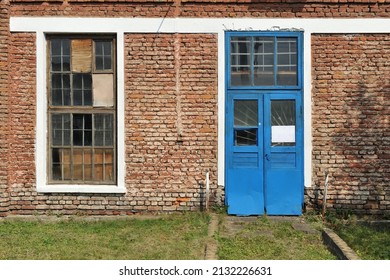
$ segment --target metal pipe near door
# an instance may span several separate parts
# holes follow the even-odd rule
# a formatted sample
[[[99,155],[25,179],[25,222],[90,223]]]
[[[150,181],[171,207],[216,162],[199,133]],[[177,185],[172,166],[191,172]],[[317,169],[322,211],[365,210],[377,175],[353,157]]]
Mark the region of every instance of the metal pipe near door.
[[[324,191],[323,205],[322,210],[322,214],[323,218],[326,212],[327,195],[328,187],[328,182],[329,174],[327,170],[325,173]]]
[[[207,169],[206,174],[206,192],[205,201],[206,199],[205,208],[207,212],[209,209],[209,191],[210,183],[209,176],[209,172]]]

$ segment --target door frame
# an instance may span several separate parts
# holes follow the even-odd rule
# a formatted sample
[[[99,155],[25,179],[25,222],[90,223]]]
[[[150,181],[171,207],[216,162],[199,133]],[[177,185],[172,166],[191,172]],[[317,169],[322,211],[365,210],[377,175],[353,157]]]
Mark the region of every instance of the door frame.
[[[303,208],[304,200],[304,180],[305,176],[304,161],[304,89],[303,84],[304,64],[303,60],[304,52],[303,44],[304,40],[303,36],[304,32],[302,31],[225,31],[225,120],[225,133],[224,135],[225,149],[224,153],[225,157],[225,202],[226,206],[229,196],[229,186],[228,173],[231,149],[228,138],[231,134],[233,129],[229,123],[229,112],[231,113],[233,101],[238,95],[244,99],[257,99],[261,102],[263,106],[262,110],[265,110],[266,96],[274,96],[280,94],[296,94],[296,98],[299,102],[300,125],[301,129],[299,135],[295,135],[300,143],[299,165],[301,170],[300,180],[301,184],[300,189],[301,204]],[[271,37],[278,38],[282,37],[289,38],[297,38],[297,84],[292,86],[230,86],[230,79],[231,74],[230,63],[230,54],[231,50],[230,43],[230,36],[243,36],[252,37],[256,36],[263,37]],[[265,164],[263,160],[262,167],[263,172],[262,176],[263,180],[263,185],[265,185]],[[265,143],[264,136],[261,140],[263,145],[261,153],[264,157],[265,151]],[[262,128],[265,134],[265,116],[266,112],[264,111],[262,116],[263,122]],[[266,208],[266,187],[264,186],[263,190],[264,202]]]

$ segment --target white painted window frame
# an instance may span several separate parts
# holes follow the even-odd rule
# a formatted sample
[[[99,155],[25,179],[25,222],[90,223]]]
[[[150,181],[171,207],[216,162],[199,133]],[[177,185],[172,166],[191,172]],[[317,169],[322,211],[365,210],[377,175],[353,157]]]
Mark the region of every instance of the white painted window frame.
[[[10,32],[35,32],[37,36],[37,117],[36,140],[36,162],[45,164],[36,164],[37,192],[65,192],[122,193],[126,192],[125,182],[124,107],[124,33],[208,33],[217,34],[218,38],[218,172],[217,185],[225,185],[225,53],[225,41],[224,34],[225,30],[256,31],[300,30],[304,32],[304,77],[303,81],[304,101],[304,145],[305,151],[304,160],[305,188],[311,187],[312,171],[312,120],[311,111],[312,105],[311,98],[312,82],[311,71],[311,34],[390,33],[390,18],[349,19],[317,18],[304,19],[300,18],[78,18],[56,17],[10,17]],[[111,33],[117,35],[117,78],[118,110],[117,114],[118,126],[117,134],[118,144],[118,182],[117,186],[95,186],[47,185],[46,177],[46,146],[47,142],[46,89],[46,47],[45,34],[52,33]]]

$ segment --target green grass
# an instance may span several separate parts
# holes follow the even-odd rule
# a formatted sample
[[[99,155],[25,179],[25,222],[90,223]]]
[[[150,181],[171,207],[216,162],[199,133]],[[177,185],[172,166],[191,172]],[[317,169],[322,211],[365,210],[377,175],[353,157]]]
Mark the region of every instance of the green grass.
[[[333,226],[334,230],[362,259],[369,260],[390,260],[390,230],[380,229],[374,228],[367,225],[359,224],[353,221],[349,221],[345,223],[340,222],[334,225]]]
[[[204,213],[193,213],[188,213],[157,216],[152,219],[137,218],[97,221],[93,222],[79,219],[53,222],[7,220],[0,222],[0,259],[25,260],[119,260],[123,259],[140,260],[199,260],[204,259],[205,247],[208,237],[207,232],[210,216]],[[265,217],[260,217],[254,222],[242,226],[238,234],[233,236],[223,236],[223,224],[220,225],[220,230],[215,236],[218,242],[218,255],[220,259],[240,260],[251,259],[336,259],[327,250],[322,243],[320,234],[307,234],[293,229],[291,222],[276,222]],[[220,218],[227,215],[219,213]]]
[[[132,259],[166,260],[179,259],[183,260],[192,259],[203,259],[206,241],[209,216],[199,213],[189,213],[185,214],[165,216],[157,219],[132,219],[109,221],[90,222],[84,221],[40,222],[12,221],[0,222],[0,259],[27,260],[49,260],[53,259],[70,260],[94,260],[103,259],[107,260]]]
[[[217,236],[219,245],[218,253],[219,259],[234,260],[268,259],[271,260],[317,260],[336,259],[326,248],[323,244],[320,234],[307,234],[293,229],[291,222],[274,221],[263,217],[248,225],[241,231],[234,236],[224,236],[222,232]]]

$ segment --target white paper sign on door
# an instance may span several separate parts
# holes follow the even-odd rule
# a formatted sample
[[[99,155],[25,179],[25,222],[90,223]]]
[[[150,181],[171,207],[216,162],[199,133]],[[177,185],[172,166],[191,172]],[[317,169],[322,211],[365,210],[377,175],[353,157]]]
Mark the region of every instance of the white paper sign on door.
[[[272,126],[272,130],[271,132],[272,134],[271,139],[272,143],[295,143],[295,127],[294,125],[291,125],[287,126]]]

